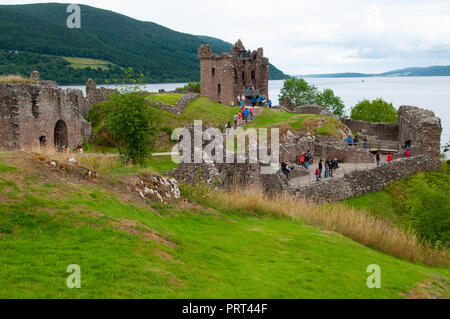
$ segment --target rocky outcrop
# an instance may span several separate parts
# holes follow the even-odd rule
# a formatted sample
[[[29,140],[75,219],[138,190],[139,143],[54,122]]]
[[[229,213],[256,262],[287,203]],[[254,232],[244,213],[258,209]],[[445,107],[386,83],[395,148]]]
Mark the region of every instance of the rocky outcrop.
[[[179,188],[178,183],[175,179],[168,179],[164,177],[157,175],[149,174],[136,177],[133,187],[129,186],[128,189],[133,189],[138,195],[144,199],[156,202],[166,203],[177,200],[181,198],[181,193]]]

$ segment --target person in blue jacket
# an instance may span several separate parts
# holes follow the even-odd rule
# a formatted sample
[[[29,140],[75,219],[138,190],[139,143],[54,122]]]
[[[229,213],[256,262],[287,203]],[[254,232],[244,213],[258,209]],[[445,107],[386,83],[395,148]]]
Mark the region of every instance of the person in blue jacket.
[[[261,107],[262,107],[264,99],[261,95],[258,97],[258,106]]]
[[[348,136],[347,140],[348,146],[352,146],[353,142],[353,140],[351,136]]]
[[[244,114],[245,122],[248,123],[249,109],[246,108],[244,112]]]

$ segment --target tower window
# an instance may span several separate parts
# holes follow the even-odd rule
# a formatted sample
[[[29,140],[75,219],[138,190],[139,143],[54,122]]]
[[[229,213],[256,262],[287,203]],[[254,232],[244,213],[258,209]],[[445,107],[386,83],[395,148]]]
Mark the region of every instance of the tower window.
[[[211,72],[212,77],[214,77],[216,73],[216,69],[214,67],[213,69],[212,67]]]
[[[255,80],[255,71],[251,71],[251,79],[254,80]]]

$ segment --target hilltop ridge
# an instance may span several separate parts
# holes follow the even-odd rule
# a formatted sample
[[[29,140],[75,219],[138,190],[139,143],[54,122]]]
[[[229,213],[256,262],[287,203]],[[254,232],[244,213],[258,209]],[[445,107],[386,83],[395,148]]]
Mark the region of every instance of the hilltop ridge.
[[[67,4],[50,3],[50,4],[0,5],[0,74],[20,74],[24,76],[37,69],[44,78],[56,81],[60,84],[84,84],[86,78],[92,78],[100,84],[110,81],[123,79],[123,68],[134,67],[136,79],[143,73],[143,80],[148,83],[163,82],[179,82],[198,81],[200,76],[200,65],[197,55],[198,47],[202,44],[210,44],[213,50],[218,53],[229,50],[231,44],[212,37],[198,36],[175,31],[152,22],[141,21],[113,12],[81,4],[82,29],[69,29],[66,25],[67,14],[66,12]],[[287,76],[271,64],[270,71],[270,79],[283,79]],[[92,60],[87,64],[82,61],[78,64],[70,62],[69,58],[99,59],[98,68]]]

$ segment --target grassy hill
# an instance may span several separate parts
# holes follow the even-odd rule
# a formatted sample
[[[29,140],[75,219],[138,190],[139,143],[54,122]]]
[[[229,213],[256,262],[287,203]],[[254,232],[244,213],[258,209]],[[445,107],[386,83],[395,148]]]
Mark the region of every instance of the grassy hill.
[[[151,22],[139,21],[113,12],[82,5],[82,29],[68,29],[66,25],[67,13],[66,13],[67,4],[48,4],[14,5],[0,5],[0,74],[18,73],[26,76],[34,69],[38,69],[45,79],[55,80],[61,84],[84,84],[88,77],[92,77],[97,83],[122,79],[123,75],[120,68],[134,67],[138,78],[142,72],[145,82],[183,82],[199,80],[199,61],[197,57],[197,51],[200,44],[209,43],[214,51],[221,52],[230,45],[218,39],[201,37],[174,31]],[[73,68],[66,58],[84,58],[100,60],[115,66],[110,69],[93,68],[88,65],[83,68]],[[271,79],[286,78],[282,72],[271,66]]]
[[[233,122],[233,117],[240,110],[236,107],[231,107],[220,104],[207,97],[198,97],[187,106],[185,110],[181,115],[173,114],[161,109],[155,109],[158,116],[161,120],[160,124],[162,129],[160,138],[158,144],[158,151],[169,151],[176,143],[170,140],[171,134],[174,129],[181,128],[194,123],[195,120],[201,119],[204,125],[210,127],[218,127],[220,123],[223,128],[228,121]],[[343,123],[331,117],[309,114],[298,114],[268,109],[263,109],[262,113],[257,116],[255,120],[250,122],[244,129],[251,128],[279,128],[282,133],[288,129],[295,130],[308,130],[313,133],[331,136],[338,138],[344,138],[340,129],[344,127]],[[148,95],[148,98],[162,102],[174,106],[182,94],[163,94],[153,93]],[[102,122],[98,123],[92,118],[94,132],[102,130]]]
[[[431,268],[389,256],[362,245],[337,233],[313,226],[299,219],[249,208],[227,197],[214,201],[214,193],[209,190],[183,188],[184,201],[165,205],[140,200],[127,191],[112,186],[105,175],[103,182],[84,182],[51,169],[47,164],[36,160],[32,153],[0,152],[0,271],[0,298],[402,298],[409,297],[448,298],[448,269]],[[81,289],[68,290],[65,283],[67,278],[66,267],[71,264],[78,264],[81,268]],[[382,270],[382,289],[367,289],[367,266],[378,263]],[[320,207],[304,207],[318,214]]]

